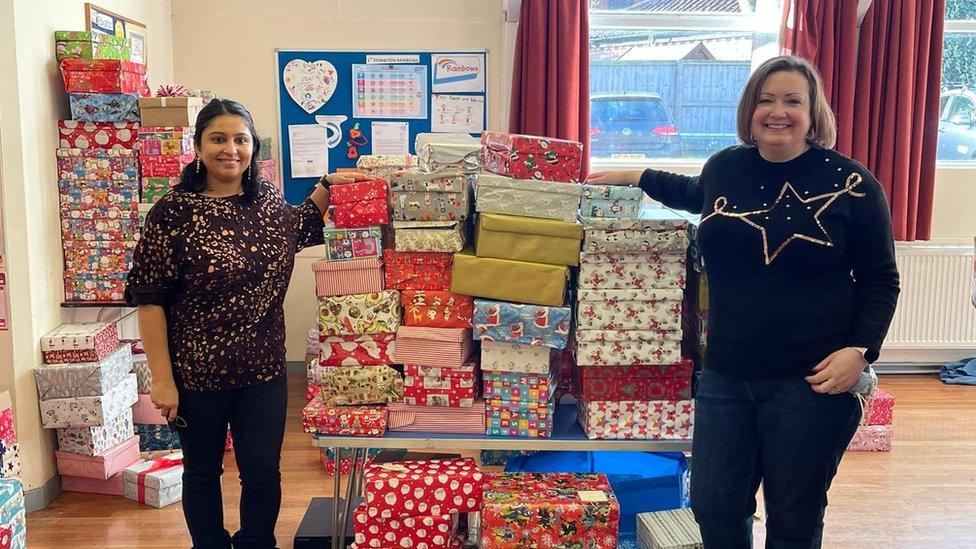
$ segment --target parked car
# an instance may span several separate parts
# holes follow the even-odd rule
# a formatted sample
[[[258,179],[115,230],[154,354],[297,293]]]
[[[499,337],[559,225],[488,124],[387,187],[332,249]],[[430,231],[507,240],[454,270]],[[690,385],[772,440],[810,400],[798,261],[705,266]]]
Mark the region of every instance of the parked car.
[[[682,156],[682,143],[678,128],[665,101],[657,94],[602,94],[592,96],[590,101],[591,121],[590,140],[592,156],[602,158],[634,159],[653,158],[677,158]]]
[[[976,161],[976,92],[963,87],[943,91],[940,100],[940,112],[937,160]]]

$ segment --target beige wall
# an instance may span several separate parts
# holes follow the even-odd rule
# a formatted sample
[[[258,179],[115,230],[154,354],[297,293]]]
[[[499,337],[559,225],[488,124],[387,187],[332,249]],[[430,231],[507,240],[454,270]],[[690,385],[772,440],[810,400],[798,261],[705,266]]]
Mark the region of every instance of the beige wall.
[[[54,475],[54,432],[40,429],[36,390],[32,370],[40,361],[39,338],[68,318],[60,306],[63,297],[61,245],[59,227],[57,177],[54,150],[58,144],[56,120],[69,117],[68,102],[61,83],[55,57],[53,34],[55,30],[84,30],[84,0],[15,0],[0,3],[0,122],[0,145],[2,186],[12,331],[0,334],[0,389],[12,391],[24,470],[23,479],[28,489],[36,488]],[[148,62],[151,82],[172,81],[173,71],[171,15],[169,0],[100,0],[97,5],[146,24],[148,28]]]

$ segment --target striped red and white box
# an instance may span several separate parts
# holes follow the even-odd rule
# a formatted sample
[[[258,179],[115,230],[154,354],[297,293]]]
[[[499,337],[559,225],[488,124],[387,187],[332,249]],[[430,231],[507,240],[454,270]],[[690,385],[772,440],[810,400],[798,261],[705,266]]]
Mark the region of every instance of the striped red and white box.
[[[388,430],[393,431],[446,433],[455,434],[485,434],[485,402],[481,400],[476,400],[471,408],[451,408],[420,406],[409,405],[404,403],[389,403],[388,408],[390,414]]]
[[[137,424],[166,425],[167,421],[161,414],[152,402],[149,394],[139,394],[136,404],[132,406],[133,414],[133,422]]]
[[[107,495],[120,496],[124,496],[124,474],[120,472],[107,479],[100,479],[65,475],[61,475],[61,490],[67,492],[74,492]]]
[[[75,477],[105,480],[117,474],[140,459],[139,450],[139,439],[136,435],[123,442],[108,450],[105,454],[98,456],[90,456],[60,451],[55,452],[59,474]]]
[[[466,362],[471,352],[472,341],[471,336],[473,331],[469,328],[436,328],[409,326],[400,326],[397,330],[397,334],[395,354],[396,362],[403,364],[415,364],[448,367],[460,367]]]
[[[370,293],[383,291],[383,280],[380,260],[374,257],[342,261],[317,261],[312,264],[316,282],[316,294],[320,297]]]

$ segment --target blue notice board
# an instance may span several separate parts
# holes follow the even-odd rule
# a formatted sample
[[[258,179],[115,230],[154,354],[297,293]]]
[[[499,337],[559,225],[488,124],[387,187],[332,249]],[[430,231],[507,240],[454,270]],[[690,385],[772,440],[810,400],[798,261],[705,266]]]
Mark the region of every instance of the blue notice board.
[[[389,52],[276,50],[279,112],[280,163],[286,201],[299,204],[326,168],[329,173],[342,168],[355,168],[358,156],[393,151],[406,145],[408,153],[414,154],[413,145],[417,133],[445,131],[478,134],[488,126],[488,54],[486,50]]]

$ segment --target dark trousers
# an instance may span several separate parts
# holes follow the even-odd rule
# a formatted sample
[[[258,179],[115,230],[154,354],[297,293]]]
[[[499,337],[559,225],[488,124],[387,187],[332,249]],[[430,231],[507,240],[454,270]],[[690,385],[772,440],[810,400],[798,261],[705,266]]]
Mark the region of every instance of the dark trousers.
[[[240,389],[199,392],[180,390],[178,412],[185,425],[177,428],[183,450],[184,458],[183,492],[182,501],[185,518],[195,549],[270,549],[276,546],[274,531],[281,503],[281,492],[279,464],[286,417],[287,397],[286,378]],[[228,424],[231,430],[242,489],[240,505],[240,529],[232,538],[224,527],[220,478],[223,472],[224,447]]]
[[[746,549],[752,547],[752,517],[756,509],[756,492],[762,482],[767,517],[767,549],[801,549],[820,548],[822,540],[824,512],[827,504],[827,492],[845,450],[857,427],[862,413],[856,399],[852,394],[825,395],[814,392],[803,378],[746,382],[711,370],[704,370],[696,400],[691,481],[692,508],[701,530],[706,549]]]

